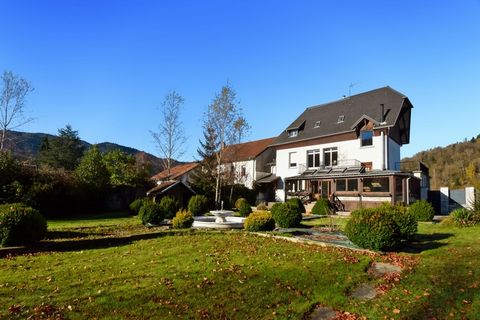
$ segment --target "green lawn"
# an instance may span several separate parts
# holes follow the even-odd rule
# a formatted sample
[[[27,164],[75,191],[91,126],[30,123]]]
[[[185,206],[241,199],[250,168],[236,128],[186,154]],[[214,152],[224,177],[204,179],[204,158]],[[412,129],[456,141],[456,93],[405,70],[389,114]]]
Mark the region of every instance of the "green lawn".
[[[32,319],[60,318],[77,319],[176,319],[180,318],[281,319],[302,319],[317,303],[373,319],[394,318],[422,319],[431,318],[474,319],[480,312],[480,240],[480,227],[462,229],[434,224],[421,224],[417,242],[404,249],[404,253],[381,256],[358,253],[344,249],[324,248],[251,235],[243,232],[175,232],[143,228],[135,217],[108,218],[49,222],[52,231],[48,240],[41,244],[39,253],[0,259],[0,318],[27,318],[33,315]],[[400,279],[374,279],[366,271],[373,260],[406,261],[407,268]],[[366,282],[374,283],[385,289],[386,293],[368,302],[363,302],[350,297],[349,293],[359,284]],[[319,220],[308,222],[317,226],[325,223]],[[418,261],[413,267],[412,261]]]

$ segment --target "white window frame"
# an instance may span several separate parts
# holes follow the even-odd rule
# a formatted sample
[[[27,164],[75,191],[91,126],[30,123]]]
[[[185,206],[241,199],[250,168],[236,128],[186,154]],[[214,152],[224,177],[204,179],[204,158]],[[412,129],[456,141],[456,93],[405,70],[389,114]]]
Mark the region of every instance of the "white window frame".
[[[298,159],[296,159],[297,157],[297,152],[289,152],[288,157],[288,167],[291,168],[297,168],[298,166]],[[294,162],[291,161],[294,160]]]
[[[309,169],[312,168],[317,168],[320,166],[321,160],[320,162],[321,156],[320,149],[313,149],[311,150],[307,150],[307,166]],[[312,155],[313,157],[313,166],[310,166],[309,163],[309,155]],[[318,155],[318,163],[315,163],[315,155]]]

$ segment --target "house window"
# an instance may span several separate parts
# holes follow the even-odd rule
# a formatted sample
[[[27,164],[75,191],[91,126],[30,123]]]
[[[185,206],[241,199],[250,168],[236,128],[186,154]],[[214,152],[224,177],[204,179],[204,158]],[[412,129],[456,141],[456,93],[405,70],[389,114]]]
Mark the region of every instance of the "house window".
[[[358,191],[358,179],[348,179],[347,182],[347,191]]]
[[[372,146],[373,144],[373,131],[364,131],[360,132],[361,145],[362,147],[367,146]]]
[[[308,168],[315,168],[320,166],[320,149],[317,149],[313,150],[308,150],[307,153],[307,162]]]
[[[325,148],[324,151],[324,162],[325,166],[333,166],[337,165],[338,155],[338,151],[337,147],[332,147],[334,148]]]
[[[298,136],[298,130],[289,130],[288,133],[288,137],[294,137]]]
[[[245,177],[246,175],[246,165],[242,165],[241,168],[241,177]]]
[[[341,123],[344,122],[345,116],[344,115],[340,115],[338,118],[338,119],[337,123]]]
[[[336,182],[336,191],[358,191],[358,179],[337,179]]]
[[[290,152],[289,155],[289,168],[296,168],[297,166],[297,152]]]
[[[314,128],[316,128],[320,127],[321,121],[316,121],[314,125]]]
[[[366,192],[388,192],[390,191],[389,184],[389,178],[387,177],[377,177],[373,178],[364,178],[363,183],[363,191]]]

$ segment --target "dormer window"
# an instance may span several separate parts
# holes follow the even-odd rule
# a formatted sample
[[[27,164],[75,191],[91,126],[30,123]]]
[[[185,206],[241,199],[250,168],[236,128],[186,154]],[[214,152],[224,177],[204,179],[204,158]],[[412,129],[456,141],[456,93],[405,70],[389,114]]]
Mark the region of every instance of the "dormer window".
[[[340,115],[338,118],[337,123],[341,123],[344,122],[345,116],[344,115]]]
[[[316,128],[320,127],[321,121],[319,120],[320,121],[316,121],[314,125],[314,128]]]
[[[298,130],[289,130],[288,133],[288,137],[290,137],[290,138],[298,136]]]

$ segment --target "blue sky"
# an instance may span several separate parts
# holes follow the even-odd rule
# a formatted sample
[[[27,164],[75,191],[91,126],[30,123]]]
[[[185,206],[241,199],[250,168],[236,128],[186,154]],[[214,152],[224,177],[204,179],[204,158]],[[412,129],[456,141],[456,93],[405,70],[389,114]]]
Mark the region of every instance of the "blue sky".
[[[188,139],[184,161],[195,159],[198,141],[202,136],[202,116],[215,94],[228,81],[236,91],[246,117],[252,127],[248,140],[260,139],[277,135],[307,107],[341,98],[349,93],[349,84],[354,83],[353,94],[388,85],[407,95],[414,105],[410,144],[402,147],[402,156],[410,156],[418,151],[459,141],[480,134],[480,0],[444,1],[188,1],[101,1],[97,0],[59,1],[0,0],[0,71],[10,70],[29,80],[35,88],[28,98],[28,114],[37,120],[23,127],[23,131],[56,133],[58,129],[70,123],[84,140],[94,143],[110,141],[158,154],[149,130],[155,130],[160,120],[159,106],[168,90],[177,90],[185,99],[183,120]]]

